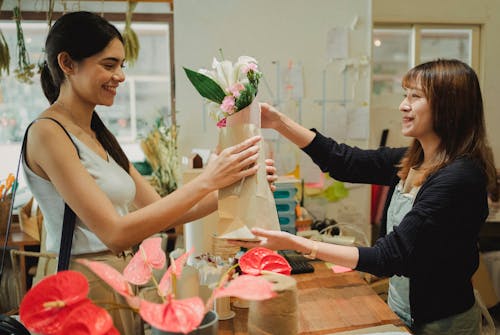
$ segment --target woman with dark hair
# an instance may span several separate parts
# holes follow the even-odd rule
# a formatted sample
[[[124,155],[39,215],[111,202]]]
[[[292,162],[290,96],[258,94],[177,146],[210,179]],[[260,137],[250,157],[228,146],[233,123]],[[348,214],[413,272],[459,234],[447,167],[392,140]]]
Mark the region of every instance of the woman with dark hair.
[[[402,134],[414,139],[409,148],[380,148],[376,150],[364,150],[342,144],[299,125],[267,104],[262,105],[262,126],[275,129],[305,151],[322,170],[338,180],[347,182],[386,185],[391,187],[385,208],[381,236],[372,247],[353,247],[323,243],[282,232],[274,232],[257,229],[252,232],[262,238],[260,242],[233,242],[246,247],[263,246],[274,249],[294,249],[309,256],[380,276],[390,276],[388,304],[416,334],[479,334],[480,313],[475,301],[471,278],[478,267],[478,231],[488,215],[487,195],[496,188],[496,174],[492,155],[487,143],[482,98],[477,76],[469,66],[457,60],[437,60],[416,66],[405,75],[402,84],[405,94],[399,109],[402,115]]]
[[[38,202],[44,216],[44,227],[47,233],[45,244],[47,251],[53,253],[59,252],[65,203],[76,213],[76,219],[71,254],[75,257],[82,257],[105,261],[121,272],[131,256],[123,258],[115,255],[127,250],[149,236],[177,225],[197,219],[215,210],[217,205],[216,190],[256,173],[259,137],[254,137],[220,152],[195,179],[162,199],[130,163],[115,138],[105,126],[94,110],[96,105],[112,106],[119,85],[126,79],[122,68],[125,62],[123,39],[116,28],[98,15],[87,12],[75,12],[64,15],[56,21],[50,30],[46,40],[45,50],[47,59],[40,75],[44,92],[51,104],[29,128],[23,163],[27,183]],[[70,268],[84,272],[88,277],[91,288],[90,297],[104,301],[117,300],[113,291],[82,266],[73,262]],[[139,334],[133,315],[123,310],[112,312],[116,326],[121,334]],[[275,180],[273,165],[267,167],[269,181]],[[128,208],[132,203],[138,210],[129,213]]]

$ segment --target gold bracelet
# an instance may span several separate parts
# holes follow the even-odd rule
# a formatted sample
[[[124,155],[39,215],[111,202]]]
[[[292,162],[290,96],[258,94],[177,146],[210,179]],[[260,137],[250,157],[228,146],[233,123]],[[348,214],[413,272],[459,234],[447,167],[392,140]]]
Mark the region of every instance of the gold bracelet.
[[[318,252],[319,246],[317,242],[316,241],[312,241],[313,244],[312,245],[310,253],[306,254],[303,254],[304,257],[311,259],[316,259],[316,257]]]

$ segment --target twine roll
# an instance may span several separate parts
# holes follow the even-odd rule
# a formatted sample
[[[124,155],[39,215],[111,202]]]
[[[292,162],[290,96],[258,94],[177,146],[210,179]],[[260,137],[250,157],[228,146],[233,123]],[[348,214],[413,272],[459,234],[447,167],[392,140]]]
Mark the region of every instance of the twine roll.
[[[240,247],[236,245],[229,244],[229,242],[225,239],[220,238],[216,236],[212,236],[212,249],[213,255],[218,256],[220,256],[223,260],[227,260],[231,257],[234,257],[236,254],[240,249]]]
[[[274,273],[263,275],[264,278],[273,283],[273,289],[277,294],[276,298],[260,301],[250,301],[248,320],[248,335],[293,335],[298,333],[298,312],[297,291],[296,280],[292,277]]]

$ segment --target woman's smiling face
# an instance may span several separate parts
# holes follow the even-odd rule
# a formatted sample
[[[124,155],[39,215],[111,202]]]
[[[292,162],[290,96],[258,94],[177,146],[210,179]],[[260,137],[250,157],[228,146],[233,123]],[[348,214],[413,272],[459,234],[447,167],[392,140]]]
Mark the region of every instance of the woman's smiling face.
[[[122,68],[124,61],[124,48],[122,42],[115,38],[108,45],[103,51],[91,56],[76,64],[77,68],[75,75],[71,78],[72,86],[83,99],[95,105],[101,105],[110,106],[113,104],[119,84],[125,80],[125,76]]]
[[[402,135],[415,138],[421,141],[429,137],[433,138],[437,136],[434,130],[432,113],[430,105],[420,85],[418,83],[412,87],[405,87],[404,90],[405,91],[404,98],[399,107],[399,109],[402,114]]]

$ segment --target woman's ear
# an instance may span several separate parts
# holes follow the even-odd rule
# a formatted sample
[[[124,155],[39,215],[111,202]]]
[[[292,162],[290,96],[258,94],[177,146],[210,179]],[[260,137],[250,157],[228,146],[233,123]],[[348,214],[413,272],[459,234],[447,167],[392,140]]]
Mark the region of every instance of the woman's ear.
[[[59,66],[64,73],[68,75],[69,74],[73,74],[74,72],[75,66],[74,62],[70,56],[67,52],[62,52],[58,54],[57,58]]]

